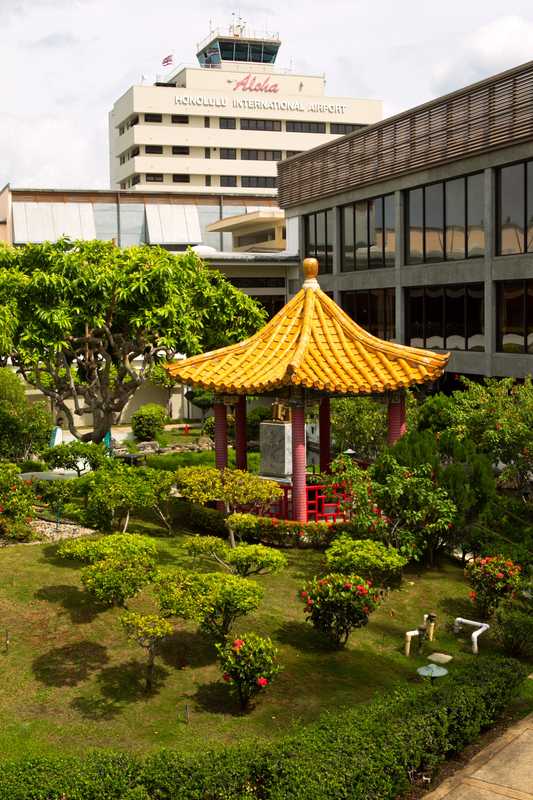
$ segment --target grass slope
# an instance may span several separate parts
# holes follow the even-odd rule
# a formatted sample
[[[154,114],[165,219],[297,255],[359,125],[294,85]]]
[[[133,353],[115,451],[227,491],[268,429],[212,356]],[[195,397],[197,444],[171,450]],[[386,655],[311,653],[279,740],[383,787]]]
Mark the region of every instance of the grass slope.
[[[345,651],[331,652],[303,618],[302,607],[295,594],[303,581],[322,569],[323,555],[312,551],[289,551],[290,567],[280,576],[258,578],[266,593],[261,609],[238,625],[238,632],[252,630],[272,636],[279,647],[283,672],[249,715],[240,715],[217,668],[213,647],[191,626],[185,626],[172,637],[157,660],[157,689],[148,697],[143,692],[144,651],[127,641],[118,623],[119,610],[99,610],[80,588],[79,568],[56,559],[54,545],[18,545],[0,549],[0,617],[11,641],[9,651],[1,653],[2,687],[0,698],[0,752],[4,758],[55,752],[82,752],[94,746],[143,751],[163,746],[191,750],[204,748],[207,743],[227,744],[245,737],[278,737],[290,727],[305,725],[321,712],[362,702],[399,681],[412,680],[425,657],[404,658],[402,651],[404,630],[418,626],[425,611],[436,610],[440,625],[435,648],[455,654],[453,665],[469,658],[469,640],[456,640],[443,624],[456,615],[470,615],[462,571],[456,565],[444,564],[443,569],[407,574],[402,588],[394,593],[372,617],[368,628],[354,633]],[[191,564],[181,549],[187,535],[183,532],[170,539],[158,536],[159,559],[163,568]],[[155,610],[149,590],[129,604],[134,609]],[[490,641],[484,635],[480,649],[490,648]]]

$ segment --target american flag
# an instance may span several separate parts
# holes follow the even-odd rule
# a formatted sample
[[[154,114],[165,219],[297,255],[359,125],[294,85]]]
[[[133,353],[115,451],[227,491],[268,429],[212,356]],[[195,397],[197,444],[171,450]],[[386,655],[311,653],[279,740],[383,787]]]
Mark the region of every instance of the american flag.
[[[162,66],[169,66],[173,64],[173,55],[170,54],[163,58],[162,62]]]

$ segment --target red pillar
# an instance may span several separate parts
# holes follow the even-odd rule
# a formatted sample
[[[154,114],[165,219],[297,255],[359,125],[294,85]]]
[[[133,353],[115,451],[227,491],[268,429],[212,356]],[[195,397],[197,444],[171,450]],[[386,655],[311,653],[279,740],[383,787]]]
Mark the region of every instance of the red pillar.
[[[235,407],[235,439],[236,467],[240,470],[247,470],[247,450],[246,427],[246,396],[240,396]]]
[[[330,470],[331,456],[331,433],[330,410],[330,397],[323,397],[320,402],[319,409],[319,433],[320,455],[320,471],[327,474]]]
[[[292,479],[292,513],[293,519],[302,522],[307,522],[306,476],[306,456],[305,433],[305,414],[303,405],[292,407],[292,466],[293,470]]]
[[[397,441],[406,433],[406,419],[405,396],[403,392],[397,399],[390,398],[388,404],[388,435],[387,440],[389,445],[393,445]]]
[[[227,467],[228,463],[228,444],[227,421],[227,415],[226,406],[221,402],[215,402],[214,406],[215,430],[215,466],[221,470]]]

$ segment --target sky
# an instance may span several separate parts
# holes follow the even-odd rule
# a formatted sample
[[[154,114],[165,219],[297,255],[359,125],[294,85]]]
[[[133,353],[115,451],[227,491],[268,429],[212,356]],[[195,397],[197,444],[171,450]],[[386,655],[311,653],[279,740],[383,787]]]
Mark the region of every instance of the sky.
[[[116,99],[143,75],[153,82],[165,55],[174,53],[175,64],[195,62],[195,45],[208,34],[210,24],[227,28],[233,11],[243,16],[251,30],[277,31],[283,41],[277,63],[303,73],[326,74],[329,95],[382,99],[386,117],[533,58],[533,3],[529,0],[443,0],[326,0],[293,0],[289,3],[241,0],[240,5],[215,0],[186,3],[181,0],[0,0],[0,186],[67,188],[108,188],[107,115]]]

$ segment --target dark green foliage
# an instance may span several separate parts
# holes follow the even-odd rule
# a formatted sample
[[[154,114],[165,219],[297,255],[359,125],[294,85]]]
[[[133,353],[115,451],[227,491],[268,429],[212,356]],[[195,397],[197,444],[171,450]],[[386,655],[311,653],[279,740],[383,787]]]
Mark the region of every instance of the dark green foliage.
[[[42,461],[38,461],[29,460],[25,461],[22,461],[18,463],[21,473],[38,472],[42,472],[47,469],[47,465]]]
[[[519,593],[515,599],[501,603],[496,610],[493,622],[494,634],[506,653],[513,656],[527,658],[533,658],[533,596],[529,590]]]
[[[0,372],[0,458],[13,461],[27,460],[32,454],[41,452],[48,444],[52,428],[52,418],[44,402],[32,403],[27,399],[23,383],[17,375],[8,367],[1,367]]]
[[[247,412],[246,429],[246,434],[249,441],[253,440],[257,441],[259,439],[260,423],[263,421],[272,420],[272,407],[260,406],[255,408],[254,408]]]
[[[190,389],[185,393],[185,397],[195,406],[205,412],[213,406],[214,400],[214,393],[200,388],[198,389]]]
[[[137,440],[144,441],[155,439],[156,435],[162,431],[169,420],[165,409],[161,406],[154,403],[142,405],[132,416],[131,421],[132,430]]]
[[[405,686],[366,705],[323,716],[314,724],[301,728],[272,744],[251,743],[190,755],[163,749],[142,761],[132,755],[95,752],[82,759],[56,757],[4,762],[0,774],[0,798],[15,800],[120,800],[127,798],[138,800],[223,800],[248,797],[267,800],[392,800],[410,788],[409,774],[421,770],[429,774],[450,754],[460,751],[494,723],[517,693],[527,671],[514,660],[479,657],[462,669],[456,669],[438,685]]]
[[[76,471],[78,478],[86,469],[94,470],[98,469],[105,463],[107,456],[106,448],[102,443],[98,445],[91,442],[83,442],[76,440],[53,447],[51,447],[44,451],[43,457],[51,469],[59,468]]]

